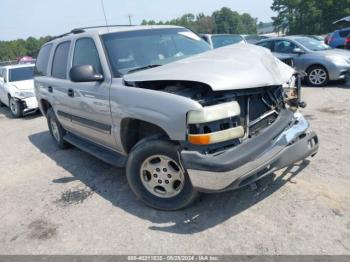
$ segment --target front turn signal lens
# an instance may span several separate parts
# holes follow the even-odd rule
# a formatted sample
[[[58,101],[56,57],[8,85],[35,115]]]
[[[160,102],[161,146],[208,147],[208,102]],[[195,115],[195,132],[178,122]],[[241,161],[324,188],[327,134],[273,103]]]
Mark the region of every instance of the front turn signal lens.
[[[229,129],[216,132],[207,134],[189,134],[188,136],[188,140],[191,144],[198,145],[208,145],[222,142],[238,138],[242,138],[244,135],[244,128],[241,126],[237,127],[236,127]]]

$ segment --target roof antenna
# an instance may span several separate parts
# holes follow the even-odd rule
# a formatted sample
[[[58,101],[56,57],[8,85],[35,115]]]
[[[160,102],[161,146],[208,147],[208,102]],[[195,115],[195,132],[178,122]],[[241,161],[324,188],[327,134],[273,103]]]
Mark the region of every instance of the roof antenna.
[[[103,11],[105,21],[108,32],[109,32],[109,28],[107,19],[105,10],[104,6],[104,2],[105,1],[101,0],[102,11]]]

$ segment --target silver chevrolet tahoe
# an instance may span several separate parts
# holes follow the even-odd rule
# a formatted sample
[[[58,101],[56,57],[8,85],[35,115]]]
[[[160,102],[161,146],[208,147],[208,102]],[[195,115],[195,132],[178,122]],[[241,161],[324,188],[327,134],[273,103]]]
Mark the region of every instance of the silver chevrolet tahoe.
[[[183,27],[167,26],[109,26],[77,29],[53,39],[41,48],[35,68],[35,92],[41,111],[47,118],[49,130],[57,146],[62,149],[73,145],[113,165],[126,168],[127,180],[133,192],[149,206],[164,210],[177,210],[189,205],[200,192],[218,192],[235,189],[248,185],[270,173],[316,154],[318,150],[318,139],[316,134],[309,130],[309,123],[298,110],[299,105],[305,105],[300,100],[300,81],[294,70],[277,59],[267,49],[247,44],[240,44],[212,50],[198,35]]]

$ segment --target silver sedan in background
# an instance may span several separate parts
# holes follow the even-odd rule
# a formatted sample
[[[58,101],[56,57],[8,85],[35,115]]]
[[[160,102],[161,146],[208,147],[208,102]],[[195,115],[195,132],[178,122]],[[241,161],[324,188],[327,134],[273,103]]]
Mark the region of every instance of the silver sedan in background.
[[[299,71],[304,71],[307,75],[306,79],[309,84],[313,86],[323,86],[327,84],[329,80],[346,80],[350,72],[350,51],[337,49],[334,49],[323,43],[312,38],[304,36],[289,36],[285,37],[272,38],[258,42],[257,45],[270,49],[274,54],[287,54],[293,57],[295,68]]]

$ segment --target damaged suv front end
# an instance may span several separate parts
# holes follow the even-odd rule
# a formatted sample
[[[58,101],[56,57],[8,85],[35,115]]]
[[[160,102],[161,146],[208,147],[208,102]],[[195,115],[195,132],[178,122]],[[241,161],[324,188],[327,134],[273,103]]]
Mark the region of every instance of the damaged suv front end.
[[[314,156],[318,152],[319,142],[316,133],[309,130],[309,123],[298,110],[299,106],[304,107],[305,103],[300,100],[300,84],[299,77],[293,68],[288,66],[272,56],[269,52],[260,47],[243,44],[225,47],[159,67],[136,73],[124,75],[125,85],[166,92],[188,98],[199,104],[200,109],[186,111],[186,141],[180,141],[181,147],[180,157],[183,168],[188,174],[194,188],[201,192],[216,192],[240,188],[253,182],[275,171],[291,165],[310,156]]]

